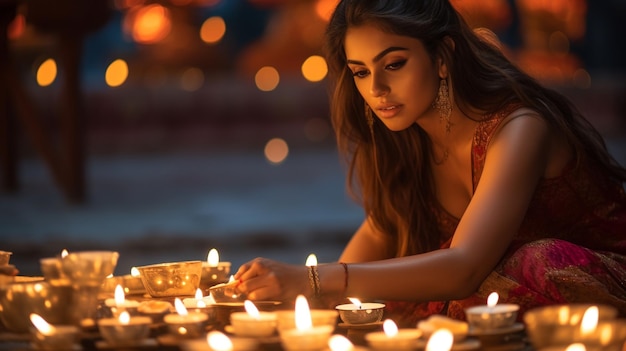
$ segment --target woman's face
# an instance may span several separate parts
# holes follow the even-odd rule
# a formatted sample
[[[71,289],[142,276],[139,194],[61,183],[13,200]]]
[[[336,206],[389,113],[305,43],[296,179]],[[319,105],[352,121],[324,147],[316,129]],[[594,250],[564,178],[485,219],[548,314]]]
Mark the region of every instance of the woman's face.
[[[345,39],[345,51],[349,68],[353,74],[356,87],[366,102],[389,130],[398,131],[405,129],[417,122],[438,121],[438,115],[432,107],[439,85],[439,69],[428,54],[421,41],[410,37],[387,33],[372,25],[349,27]]]

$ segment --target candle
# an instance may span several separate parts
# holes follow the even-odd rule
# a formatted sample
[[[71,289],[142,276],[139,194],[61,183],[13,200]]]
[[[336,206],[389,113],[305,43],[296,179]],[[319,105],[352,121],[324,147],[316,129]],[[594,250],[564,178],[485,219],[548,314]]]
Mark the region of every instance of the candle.
[[[61,256],[44,258],[40,259],[40,266],[44,279],[54,286],[67,286],[72,285],[70,281],[63,271],[62,268],[62,263],[63,253],[67,254],[66,250],[61,253]]]
[[[347,324],[360,324],[373,323],[381,321],[383,314],[385,305],[381,303],[361,303],[359,299],[353,298],[347,298],[353,303],[347,304],[342,304],[335,307],[339,311],[339,315],[342,321]]]
[[[105,304],[110,310],[113,316],[117,318],[121,312],[126,311],[133,314],[136,312],[139,305],[139,301],[127,299],[125,297],[124,288],[118,284],[115,289],[114,295],[113,299],[109,298],[105,300]]]
[[[371,348],[378,350],[414,350],[417,346],[417,341],[421,336],[422,332],[415,328],[398,329],[394,321],[390,319],[386,319],[383,323],[383,332],[371,332],[365,335],[365,338]]]
[[[487,305],[485,305],[470,307],[465,310],[468,322],[471,326],[480,329],[487,330],[510,327],[515,323],[520,305],[514,304],[498,304],[499,295],[495,292],[492,292],[487,299]]]
[[[425,351],[449,351],[452,347],[454,341],[452,332],[447,329],[443,328],[435,331],[430,337],[426,345]]]
[[[219,331],[213,330],[206,335],[206,342],[198,343],[198,347],[196,349],[194,344],[191,344],[191,348],[185,347],[190,351],[207,351],[206,345],[208,344],[210,351],[253,351],[258,350],[259,341],[257,339],[248,337],[244,338],[236,337],[230,337]],[[190,344],[185,345],[189,346]]]
[[[245,300],[244,302],[245,312],[232,312],[230,316],[230,321],[236,335],[256,337],[265,337],[270,336],[276,332],[277,317],[274,312],[260,312],[251,300]]]
[[[295,310],[295,329],[280,330],[280,339],[283,346],[287,351],[304,350],[321,350],[327,347],[329,340],[334,328],[328,325],[317,326],[313,326],[308,302],[303,295],[299,295],[296,299]]]
[[[152,322],[151,318],[142,316],[135,316],[131,317],[127,311],[122,311],[117,318],[104,318],[97,321],[98,329],[104,340],[111,346],[129,346],[138,345],[148,337],[150,332],[150,326]]]
[[[198,288],[193,298],[185,298],[182,300],[184,305],[187,309],[204,309],[211,305],[215,304],[215,300],[213,299],[211,295],[203,296],[202,289]]]
[[[79,329],[75,326],[69,325],[60,325],[54,326],[50,324],[43,318],[37,314],[31,313],[29,316],[31,321],[35,328],[32,330],[33,340],[38,349],[43,350],[69,350],[73,348],[76,341]]]
[[[350,340],[344,336],[343,335],[335,334],[330,337],[328,342],[328,346],[331,351],[352,351],[354,350],[354,346]]]
[[[239,283],[235,281],[233,276],[231,275],[227,283],[221,283],[213,286],[209,289],[209,293],[215,302],[222,303],[242,302],[247,297],[242,292],[237,289],[238,284]]]
[[[219,259],[219,254],[216,248],[212,248],[208,253],[206,262],[203,262],[202,267],[202,274],[200,282],[200,287],[205,291],[214,285],[227,282],[230,274],[231,262],[221,261]]]
[[[168,328],[172,334],[182,337],[189,337],[191,338],[200,336],[204,333],[205,325],[208,319],[208,315],[206,313],[194,311],[190,313],[183,304],[181,299],[177,297],[174,304],[177,313],[167,314],[164,318],[164,322],[167,324]]]

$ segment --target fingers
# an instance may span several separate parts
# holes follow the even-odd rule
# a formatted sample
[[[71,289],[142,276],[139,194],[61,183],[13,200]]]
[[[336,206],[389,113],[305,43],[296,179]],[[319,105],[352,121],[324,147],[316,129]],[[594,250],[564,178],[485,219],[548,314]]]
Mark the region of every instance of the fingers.
[[[235,274],[234,278],[236,279],[245,280],[260,274],[259,271],[263,270],[263,262],[266,259],[260,258],[255,258],[255,259],[246,263],[241,265],[238,270]]]

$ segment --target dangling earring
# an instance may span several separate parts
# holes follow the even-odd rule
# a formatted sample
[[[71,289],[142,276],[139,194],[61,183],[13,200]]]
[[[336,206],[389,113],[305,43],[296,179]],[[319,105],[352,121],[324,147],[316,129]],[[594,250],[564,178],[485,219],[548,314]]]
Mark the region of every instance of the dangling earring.
[[[365,115],[367,123],[370,129],[371,130],[372,130],[374,121],[373,114],[372,110],[371,109],[366,102],[364,107],[365,113]]]
[[[440,118],[440,122],[443,122],[445,119],[445,128],[446,134],[449,134],[451,125],[450,118],[451,113],[452,109],[449,92],[447,81],[446,79],[441,79],[437,97],[433,103],[433,107],[438,111]]]

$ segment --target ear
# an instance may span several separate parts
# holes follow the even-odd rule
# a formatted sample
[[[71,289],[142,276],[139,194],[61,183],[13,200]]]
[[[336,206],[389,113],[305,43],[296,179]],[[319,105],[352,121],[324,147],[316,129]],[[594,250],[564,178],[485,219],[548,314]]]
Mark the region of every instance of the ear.
[[[443,40],[440,47],[439,52],[439,57],[437,61],[437,67],[439,76],[442,80],[448,77],[448,69],[447,62],[451,57],[450,53],[452,53],[455,49],[455,44],[454,40],[447,35]]]

